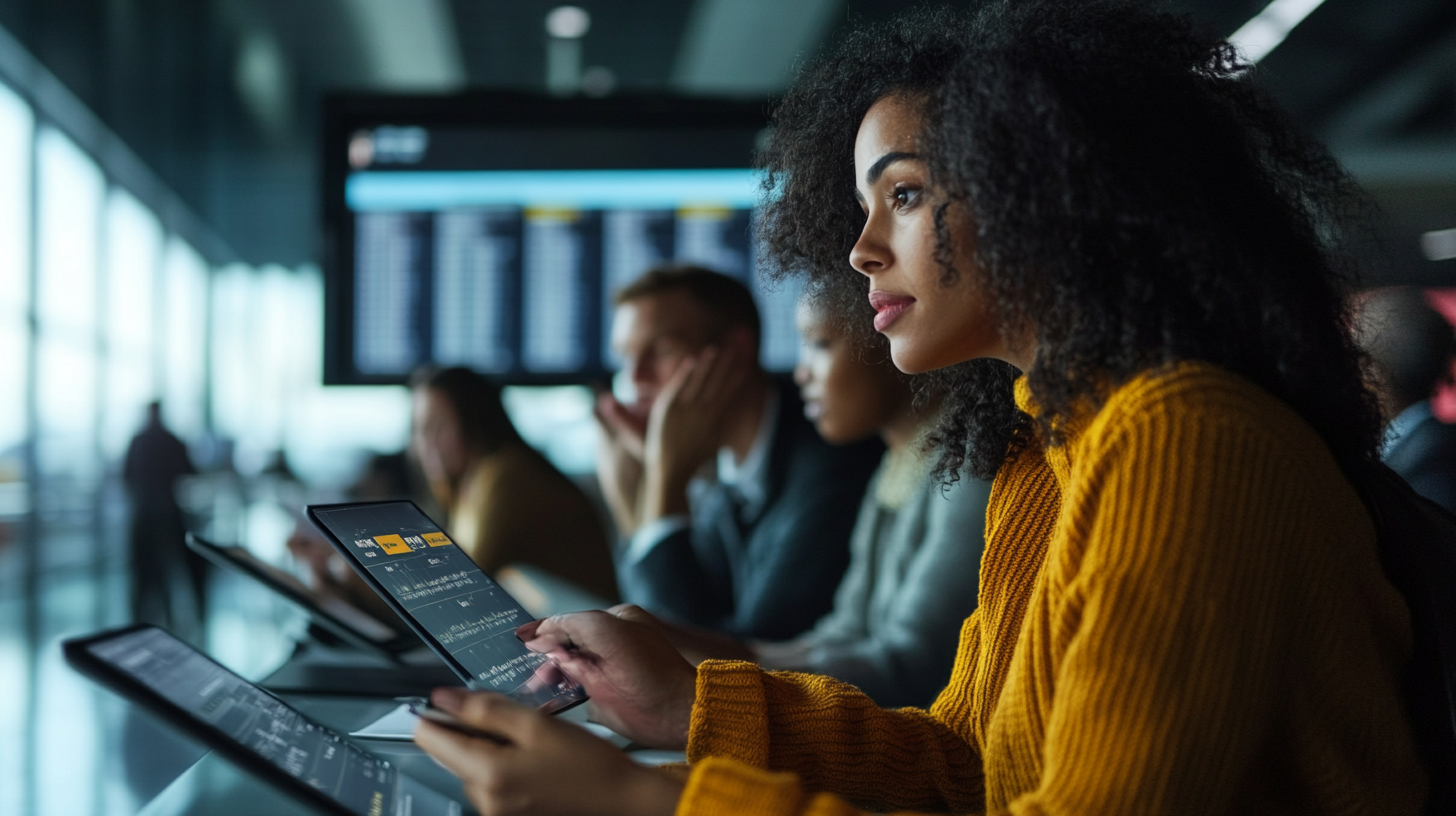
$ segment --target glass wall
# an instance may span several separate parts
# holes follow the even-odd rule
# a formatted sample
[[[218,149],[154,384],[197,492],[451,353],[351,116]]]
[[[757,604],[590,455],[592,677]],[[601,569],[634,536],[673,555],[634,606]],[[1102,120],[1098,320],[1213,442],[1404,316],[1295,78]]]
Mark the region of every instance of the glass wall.
[[[408,397],[402,388],[322,388],[322,283],[318,270],[230,265],[216,268],[134,192],[117,183],[101,161],[16,89],[0,82],[0,678],[0,813],[133,813],[197,757],[187,742],[142,758],[125,749],[139,729],[157,728],[63,664],[60,641],[132,620],[132,510],[123,465],[153,401],[160,402],[163,422],[184,444],[199,473],[184,482],[181,497],[187,524],[225,542],[242,542],[267,559],[286,561],[285,541],[305,500],[335,498],[370,452],[398,452],[408,440]],[[248,675],[261,676],[287,656],[292,614],[270,596],[213,579],[206,627],[189,635],[225,663]],[[164,733],[147,744],[166,746]]]
[[[172,204],[159,214],[156,189],[128,189],[91,146],[115,140],[94,122],[68,131],[66,113],[6,82],[0,72],[0,679],[0,813],[134,813],[198,758],[197,748],[162,729],[70,669],[62,660],[61,641],[132,621],[141,559],[151,550],[137,545],[136,490],[129,490],[125,465],[154,403],[196,467],[177,492],[185,524],[221,543],[242,543],[259,556],[288,567],[287,541],[306,502],[339,500],[373,453],[399,453],[408,441],[410,399],[403,387],[323,387],[323,285],[318,269],[214,263],[178,233]],[[172,628],[245,676],[260,678],[285,659],[300,628],[299,614],[270,593],[230,576],[213,575],[190,604],[194,631]],[[545,389],[507,389],[503,397],[523,436],[572,474],[589,472],[595,443],[591,393],[583,386]],[[150,749],[135,751],[140,732]]]
[[[30,504],[27,445],[29,436],[28,387],[30,374],[31,332],[28,325],[30,294],[31,171],[34,121],[29,108],[13,91],[0,85],[0,379],[0,504],[0,676],[7,678],[7,692],[0,695],[0,735],[20,735],[27,732],[32,683],[28,643],[28,549],[20,545]],[[24,740],[0,738],[0,813],[36,812],[26,807],[31,752]]]

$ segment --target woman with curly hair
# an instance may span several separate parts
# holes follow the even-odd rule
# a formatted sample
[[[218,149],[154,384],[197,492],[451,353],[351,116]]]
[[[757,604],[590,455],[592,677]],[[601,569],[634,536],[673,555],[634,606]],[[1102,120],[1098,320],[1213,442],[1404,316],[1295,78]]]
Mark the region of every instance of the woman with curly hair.
[[[833,304],[869,298],[898,368],[935,377],[949,396],[938,440],[943,474],[997,472],[987,519],[979,610],[965,622],[953,677],[931,709],[880,710],[853,686],[724,660],[686,665],[639,610],[576,614],[526,625],[519,634],[588,687],[603,722],[645,744],[685,747],[692,764],[686,780],[640,771],[567,728],[491,695],[437,692],[437,702],[511,743],[501,747],[422,724],[417,741],[462,777],[487,813],[850,813],[855,808],[1042,814],[1421,813],[1429,784],[1401,691],[1413,644],[1408,608],[1382,573],[1373,523],[1348,477],[1374,462],[1379,418],[1351,338],[1344,295],[1354,268],[1349,238],[1363,208],[1358,193],[1330,156],[1283,121],[1231,46],[1166,13],[1114,0],[998,0],[971,17],[928,11],[856,35],[802,77],[777,109],[775,137],[762,158],[768,173],[764,235],[770,254]],[[576,785],[550,784],[567,767]]]

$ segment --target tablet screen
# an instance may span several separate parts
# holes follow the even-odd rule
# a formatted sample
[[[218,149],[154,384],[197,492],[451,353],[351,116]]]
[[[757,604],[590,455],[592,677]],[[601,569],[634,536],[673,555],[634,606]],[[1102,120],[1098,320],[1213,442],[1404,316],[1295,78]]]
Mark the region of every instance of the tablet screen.
[[[461,805],[395,770],[389,763],[361,750],[332,731],[307,719],[300,713],[160,629],[145,628],[93,643],[86,648],[92,655],[139,682],[194,719],[292,777],[327,795],[351,812],[365,816],[429,816],[461,814]]]
[[[319,609],[346,625],[355,633],[377,644],[385,644],[399,639],[400,633],[363,611],[334,595],[313,590],[292,574],[260,559],[242,547],[234,546],[223,547],[214,545],[213,550],[224,557],[232,560],[246,573],[263,580],[270,580],[273,584],[292,592],[290,597],[301,602],[310,602]]]
[[[582,688],[559,671],[548,657],[528,650],[515,636],[516,628],[534,618],[504,591],[411,502],[382,502],[368,504],[310,508],[313,515],[352,560],[369,575],[373,584],[392,599],[408,618],[412,619],[438,653],[470,679],[471,686],[504,693],[529,706],[555,712],[587,698]]]

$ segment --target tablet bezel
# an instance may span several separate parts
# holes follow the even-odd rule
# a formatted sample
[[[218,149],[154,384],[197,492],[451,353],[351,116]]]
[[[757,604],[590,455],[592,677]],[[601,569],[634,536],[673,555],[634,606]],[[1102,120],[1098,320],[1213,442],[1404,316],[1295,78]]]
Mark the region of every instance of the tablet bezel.
[[[395,631],[394,639],[383,642],[373,640],[344,620],[334,615],[316,601],[313,597],[275,579],[272,575],[257,569],[254,564],[233,558],[226,551],[230,549],[246,549],[239,547],[225,547],[189,532],[185,535],[188,548],[220,567],[237,571],[273,590],[304,610],[319,625],[352,646],[384,657],[397,664],[405,664],[401,653],[421,645],[410,637],[413,632],[401,632],[387,622],[379,621],[380,625]],[[361,614],[370,615],[366,610],[360,610]]]
[[[171,637],[175,637],[156,626],[142,623],[107,630],[90,635],[63,641],[62,648],[65,659],[75,670],[147,711],[256,776],[281,789],[339,816],[358,815],[322,791],[311,786],[236,742],[231,736],[200,720],[149,686],[89,651],[93,645],[144,630],[156,629]],[[327,732],[355,749],[390,764],[396,774],[404,775],[393,763],[377,756],[347,736],[307,716],[268,690],[241,677],[206,654],[194,649],[202,657],[262,693],[274,699],[308,723]],[[462,812],[468,812],[466,804],[411,777],[414,782],[461,806]]]
[[[309,505],[304,509],[310,521],[327,539],[359,575],[437,656],[472,689],[479,688],[472,672],[467,669],[373,576],[349,546],[338,537],[319,517],[319,512],[332,511],[397,504],[406,504],[413,508],[420,516],[443,532],[444,528],[432,519],[411,500],[384,500],[378,501]],[[589,697],[583,688],[581,698],[555,708],[543,709],[550,714],[558,714],[588,701]],[[525,607],[481,569],[480,575],[525,612]],[[459,549],[452,536],[451,543]],[[527,616],[534,620],[527,611]]]

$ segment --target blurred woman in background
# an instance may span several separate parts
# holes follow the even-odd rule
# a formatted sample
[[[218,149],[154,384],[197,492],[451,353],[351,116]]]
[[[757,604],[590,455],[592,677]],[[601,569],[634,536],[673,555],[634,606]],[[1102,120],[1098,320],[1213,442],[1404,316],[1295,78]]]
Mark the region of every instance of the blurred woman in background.
[[[447,515],[446,528],[455,542],[489,575],[508,565],[531,565],[611,603],[618,597],[614,567],[602,517],[581,489],[520,437],[502,406],[498,387],[470,369],[459,367],[421,371],[412,378],[413,416],[411,447],[436,499]]]

